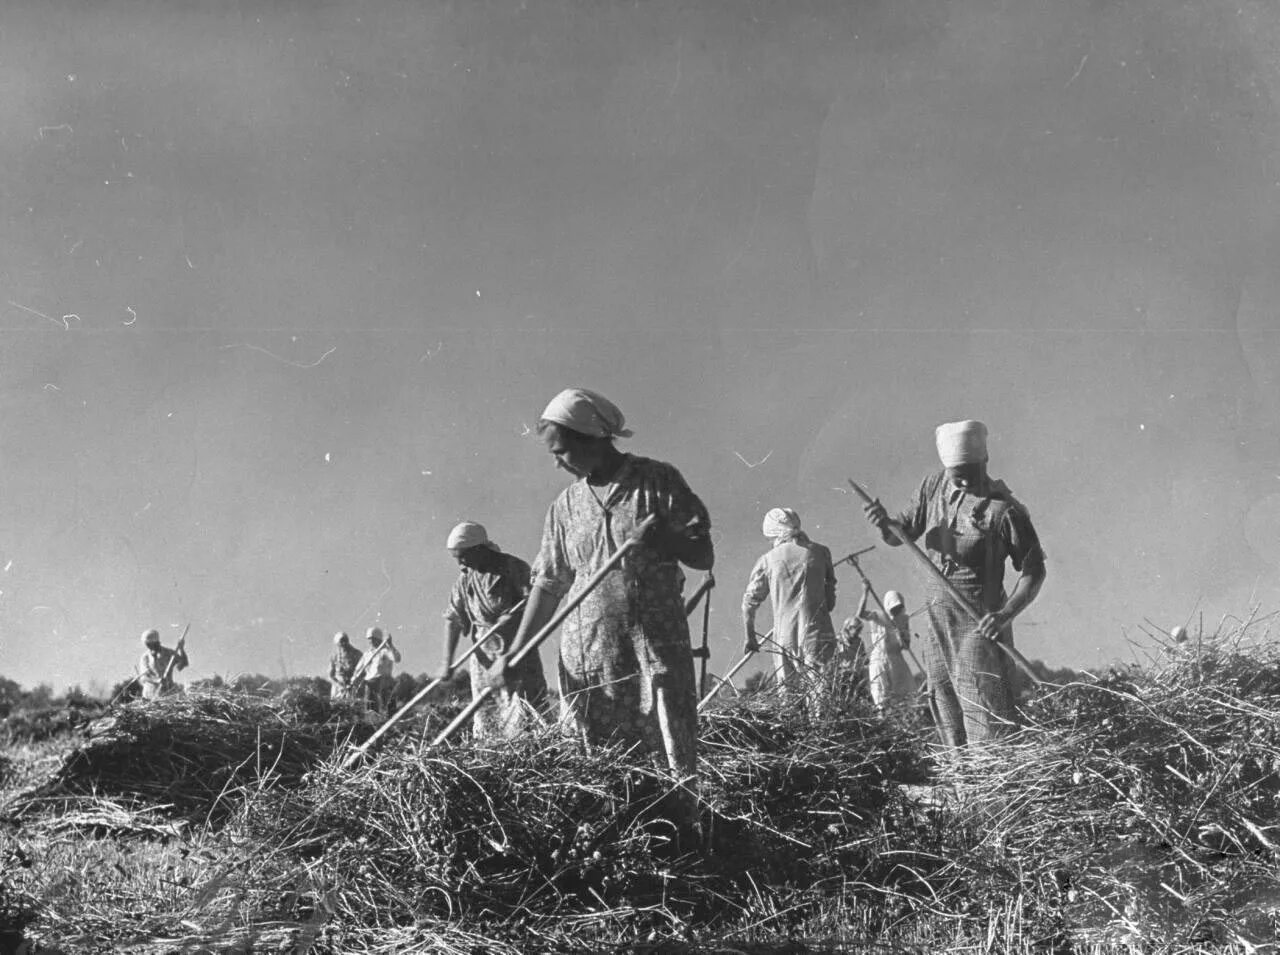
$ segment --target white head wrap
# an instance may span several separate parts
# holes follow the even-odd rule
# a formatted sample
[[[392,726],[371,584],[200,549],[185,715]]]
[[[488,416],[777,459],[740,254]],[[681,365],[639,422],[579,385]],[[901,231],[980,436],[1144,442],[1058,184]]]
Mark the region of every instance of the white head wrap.
[[[141,642],[145,645],[156,644],[160,644],[160,635],[158,631],[154,629],[149,629],[141,635]]]
[[[937,427],[935,434],[937,452],[944,467],[953,467],[966,464],[981,463],[987,461],[987,427],[981,422],[973,419],[943,424]]]
[[[580,388],[570,388],[562,391],[548,404],[541,416],[541,420],[548,421],[565,427],[580,434],[598,438],[632,437],[633,432],[625,427],[625,418],[620,409],[605,397],[596,392]]]
[[[896,608],[901,608],[905,606],[905,602],[901,594],[893,589],[885,592],[883,601],[885,610],[891,613]]]
[[[344,632],[337,632],[333,638],[333,643],[336,645],[341,645],[349,640],[348,634]]]
[[[789,508],[775,507],[767,512],[762,522],[762,532],[765,537],[775,539],[790,533],[798,532],[801,528],[801,521],[799,515],[793,510]]]
[[[1175,626],[1171,632],[1171,637],[1179,644],[1186,642],[1188,638],[1185,628],[1181,626]]]
[[[496,545],[491,542],[483,525],[475,522],[464,521],[455,526],[448,536],[446,547],[452,551],[458,551],[477,546],[486,546],[496,550]]]

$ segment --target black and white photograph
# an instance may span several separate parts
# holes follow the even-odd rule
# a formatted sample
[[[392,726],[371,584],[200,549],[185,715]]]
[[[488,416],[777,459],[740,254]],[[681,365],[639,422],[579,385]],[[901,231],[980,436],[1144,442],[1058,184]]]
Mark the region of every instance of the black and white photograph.
[[[0,12],[0,898],[0,955],[223,953],[765,955],[952,952],[1033,955],[1280,952],[1280,3],[1254,0],[7,0]]]

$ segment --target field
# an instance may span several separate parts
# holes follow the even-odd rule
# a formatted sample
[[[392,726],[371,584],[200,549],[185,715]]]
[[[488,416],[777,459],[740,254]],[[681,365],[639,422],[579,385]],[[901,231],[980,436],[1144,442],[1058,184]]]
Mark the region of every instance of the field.
[[[548,730],[518,743],[419,752],[424,729],[440,726],[458,704],[434,703],[365,761],[343,770],[341,757],[372,730],[359,714],[305,687],[275,694],[214,686],[152,703],[131,702],[38,729],[11,714],[1,763],[0,951],[133,952],[405,952],[509,953],[537,951],[719,952],[1260,952],[1277,950],[1280,902],[1280,660],[1262,621],[1254,618],[1181,646],[1150,646],[1143,663],[1029,695],[1026,730],[999,748],[941,762],[918,710],[880,718],[857,693],[829,692],[819,712],[764,692],[716,700],[703,724],[700,832],[673,825],[673,782],[647,762],[610,750],[586,750]]]

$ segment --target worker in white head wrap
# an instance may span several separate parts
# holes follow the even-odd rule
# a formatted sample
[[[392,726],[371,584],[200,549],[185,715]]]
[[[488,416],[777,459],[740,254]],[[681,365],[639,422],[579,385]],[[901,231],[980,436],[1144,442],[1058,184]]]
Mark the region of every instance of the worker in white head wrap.
[[[340,631],[333,636],[334,647],[330,658],[329,675],[331,699],[354,699],[354,689],[352,685],[352,679],[361,658],[361,652],[351,645],[348,634]]]
[[[1044,553],[1028,512],[1003,483],[988,475],[988,430],[981,421],[963,420],[940,425],[935,431],[935,445],[942,468],[923,479],[907,507],[892,519],[878,499],[863,509],[889,546],[901,543],[889,526],[894,522],[909,540],[920,542],[941,573],[969,604],[984,615],[976,626],[948,589],[931,574],[923,578],[932,639],[925,641],[923,655],[931,707],[943,742],[956,746],[998,738],[1017,725],[1017,712],[1013,692],[1013,671],[1009,656],[991,643],[996,640],[1012,646],[1012,620],[1037,597],[1046,575]],[[1010,563],[1019,576],[1010,592],[1004,588],[1005,563]]]
[[[671,464],[619,450],[614,439],[631,435],[621,411],[602,396],[576,387],[562,392],[546,407],[538,424],[539,434],[557,464],[576,478],[555,498],[545,518],[540,552],[533,566],[533,588],[513,645],[515,654],[552,619],[563,602],[577,605],[558,629],[562,723],[589,744],[614,744],[663,757],[678,779],[680,815],[693,826],[698,818],[690,781],[697,774],[697,686],[683,592],[684,567],[710,572],[715,558],[709,514],[678,469]],[[624,543],[638,533],[639,545],[629,552],[620,572],[593,577]],[[491,668],[491,685],[500,685],[507,666],[505,659]]]
[[[393,666],[401,662],[402,656],[389,634],[385,634],[380,627],[374,626],[367,629],[366,638],[369,645],[357,664],[356,673],[364,683],[365,701],[372,711],[385,714],[389,712],[394,688]]]
[[[771,509],[765,514],[762,524],[762,532],[765,537],[774,540],[791,535],[801,530],[801,522],[797,513],[790,508],[776,507]]]
[[[860,633],[867,650],[869,687],[874,704],[882,710],[902,705],[910,700],[915,683],[903,654],[910,645],[909,617],[905,610],[905,601],[897,590],[885,591],[882,603],[887,615],[869,604],[871,593],[869,585],[865,583],[855,619],[846,620],[843,631],[852,634]]]
[[[766,513],[762,526],[763,535],[773,541],[773,547],[754,564],[743,599],[744,652],[754,652],[759,646],[755,630],[755,614],[767,597],[771,600],[773,616],[773,639],[781,649],[775,670],[779,687],[787,691],[811,689],[834,653],[835,633],[830,615],[836,601],[836,581],[831,554],[826,546],[811,541],[802,530],[800,516],[790,508],[776,507]]]
[[[608,399],[596,392],[581,388],[568,388],[556,395],[543,411],[540,420],[560,425],[587,437],[608,439],[632,437],[633,432],[625,427],[625,419],[621,410]]]
[[[154,629],[149,629],[141,635],[144,650],[138,662],[138,677],[144,699],[155,699],[174,690],[176,684],[173,677],[174,671],[185,669],[189,663],[183,641],[174,649],[167,648],[162,645],[159,632]]]
[[[468,521],[454,526],[445,544],[460,568],[444,612],[444,663],[435,675],[444,681],[452,677],[457,646],[464,633],[474,642],[497,626],[497,630],[468,660],[472,698],[480,697],[487,683],[487,669],[509,646],[519,624],[519,608],[530,590],[531,569],[524,560],[501,551],[490,539],[482,524]],[[478,739],[512,738],[536,722],[547,697],[547,685],[539,654],[532,653],[514,670],[511,678],[475,714],[472,725],[474,737]]]

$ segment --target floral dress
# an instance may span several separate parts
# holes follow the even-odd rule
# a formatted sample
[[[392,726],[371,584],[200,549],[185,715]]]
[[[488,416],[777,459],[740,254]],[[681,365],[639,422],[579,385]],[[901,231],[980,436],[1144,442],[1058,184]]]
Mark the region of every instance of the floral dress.
[[[1019,571],[1043,566],[1045,556],[1026,508],[1014,498],[1002,481],[988,480],[985,490],[975,492],[954,486],[943,470],[923,480],[907,508],[896,518],[909,539],[921,539],[935,564],[976,610],[983,613],[1001,608],[1006,598],[1003,582],[1006,559]],[[1016,724],[1012,665],[1007,655],[976,632],[976,624],[931,573],[923,576],[932,640],[925,641],[924,658],[931,708],[943,742],[953,746],[1000,737]],[[1012,628],[1005,627],[998,640],[1012,647]]]
[[[513,555],[501,553],[499,570],[491,574],[464,567],[453,587],[444,616],[459,625],[474,641],[485,634],[528,593],[531,572],[528,564]],[[539,655],[535,652],[527,655],[515,669],[505,688],[497,692],[474,714],[472,728],[475,739],[513,738],[526,728],[546,699],[547,686]],[[520,613],[516,614],[467,661],[473,698],[479,696],[486,684],[486,674],[495,656],[509,646],[520,622]]]
[[[697,697],[690,636],[682,598],[684,575],[677,563],[642,544],[628,552],[620,567],[607,575],[565,620],[560,633],[559,673],[563,718],[569,728],[589,742],[624,742],[665,757],[671,769],[688,776],[696,770]],[[561,599],[572,599],[645,518],[654,514],[669,527],[698,535],[710,535],[708,511],[674,466],[627,453],[612,483],[597,488],[580,478],[561,493],[547,513],[540,552],[534,564],[533,585]]]

